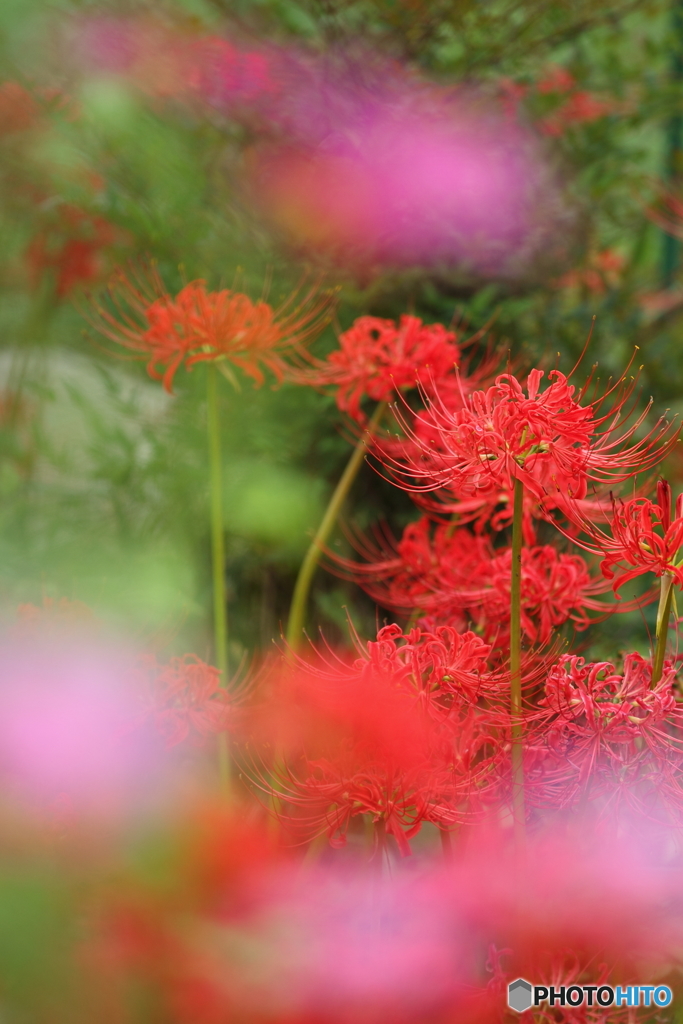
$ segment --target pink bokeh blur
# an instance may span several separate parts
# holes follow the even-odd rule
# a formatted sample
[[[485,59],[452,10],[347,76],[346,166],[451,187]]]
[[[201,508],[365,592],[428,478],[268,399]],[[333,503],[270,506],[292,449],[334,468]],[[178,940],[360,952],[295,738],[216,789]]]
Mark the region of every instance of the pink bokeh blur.
[[[76,812],[101,817],[132,813],[148,807],[159,797],[164,765],[161,738],[146,724],[134,686],[135,674],[132,654],[116,645],[66,635],[36,642],[36,637],[6,639],[0,650],[0,776],[4,793],[39,813],[60,802]]]
[[[346,259],[395,265],[429,264],[457,265],[474,274],[503,273],[528,262],[549,225],[541,215],[551,193],[547,174],[529,135],[488,108],[471,109],[465,103],[429,104],[421,101],[374,101],[366,116],[338,125],[330,138],[318,146],[266,144],[255,153],[251,164],[256,197],[281,229],[295,241],[309,247],[326,249]]]
[[[75,21],[69,56],[87,76],[119,78],[150,96],[188,103],[196,115],[224,125],[236,120],[246,127],[251,142],[245,155],[242,196],[290,246],[352,266],[457,268],[474,277],[525,274],[542,248],[545,257],[569,215],[539,139],[496,95],[474,94],[452,82],[448,88],[427,80],[409,68],[357,48],[352,52],[332,51],[323,57],[255,40],[246,41],[182,32],[144,17],[121,19],[99,16]]]

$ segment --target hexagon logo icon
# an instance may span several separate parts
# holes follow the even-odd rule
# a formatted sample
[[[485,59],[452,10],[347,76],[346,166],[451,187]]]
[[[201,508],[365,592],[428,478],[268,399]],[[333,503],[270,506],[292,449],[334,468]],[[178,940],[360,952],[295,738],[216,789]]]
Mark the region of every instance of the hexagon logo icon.
[[[515,1011],[520,1013],[529,1009],[532,1005],[532,985],[524,979],[520,978],[510,983],[508,987],[508,1006]]]

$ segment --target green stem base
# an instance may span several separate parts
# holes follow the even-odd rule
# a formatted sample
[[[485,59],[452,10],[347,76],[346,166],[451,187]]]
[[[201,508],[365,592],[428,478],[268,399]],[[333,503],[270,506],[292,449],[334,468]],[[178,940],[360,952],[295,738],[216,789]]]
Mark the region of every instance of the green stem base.
[[[223,509],[223,492],[220,417],[218,397],[218,379],[216,367],[207,364],[207,434],[209,457],[211,551],[213,596],[214,649],[216,666],[221,674],[220,686],[227,688],[229,681],[227,607],[225,580],[225,555]],[[218,736],[218,758],[221,787],[227,791],[230,781],[230,761],[227,737],[224,733]]]
[[[659,608],[657,615],[655,653],[654,651],[651,686],[655,687],[660,680],[662,675],[667,643],[669,622],[671,614],[674,577],[667,573],[661,576]]]
[[[367,439],[377,427],[386,411],[388,402],[381,402],[377,406],[369,423],[365,434],[359,440],[332,495],[322,520],[301,565],[295,585],[290,610],[286,635],[287,645],[295,652],[301,643],[305,624],[307,602],[312,581],[325,545],[337,521],[342,506],[363,463],[367,448]]]
[[[525,807],[522,724],[521,634],[521,563],[523,539],[523,510],[524,486],[521,480],[516,479],[514,485],[514,504],[513,508],[510,625],[510,676],[511,750],[512,784],[512,807],[515,830],[519,838],[524,836],[526,814]]]

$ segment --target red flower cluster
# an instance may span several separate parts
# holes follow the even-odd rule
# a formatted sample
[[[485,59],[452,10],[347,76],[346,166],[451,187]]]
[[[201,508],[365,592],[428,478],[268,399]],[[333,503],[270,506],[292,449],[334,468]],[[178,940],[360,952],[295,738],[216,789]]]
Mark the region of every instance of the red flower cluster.
[[[530,84],[504,79],[499,83],[504,107],[510,116],[514,116],[521,101],[525,101],[527,109],[531,111],[538,129],[545,135],[560,137],[577,125],[592,123],[618,111],[621,105],[612,98],[601,97],[589,91],[578,88],[575,77],[565,68],[560,65],[551,65],[542,79]]]
[[[609,534],[597,524],[581,516],[581,523],[588,537],[588,541],[580,541],[586,549],[602,556],[601,568],[604,576],[613,582],[615,592],[629,581],[646,573],[652,573],[658,577],[665,575],[673,577],[679,586],[683,586],[683,566],[678,555],[683,542],[683,494],[677,497],[673,519],[671,489],[667,481],[659,481],[657,489],[657,502],[638,497],[625,501],[613,499]]]
[[[312,368],[303,370],[298,376],[298,381],[317,387],[336,386],[336,401],[340,409],[359,421],[365,420],[360,403],[365,396],[377,402],[389,400],[398,390],[407,390],[418,386],[431,394],[437,381],[452,373],[461,357],[455,333],[438,324],[425,325],[415,316],[403,315],[397,324],[391,320],[368,316],[359,317],[350,328],[339,335],[339,349],[332,352],[326,360],[315,360]]]
[[[445,829],[479,814],[501,782],[489,709],[496,707],[498,735],[508,729],[505,676],[487,669],[490,647],[477,635],[443,626],[432,633],[416,629],[405,635],[393,624],[382,629],[352,665],[340,660],[302,662],[276,679],[275,698],[270,700],[270,724],[266,732],[267,744],[283,752],[286,768],[280,770],[278,793],[302,812],[290,822],[308,837],[325,833],[335,845],[344,844],[352,818],[365,814],[395,839],[402,853],[409,853],[408,840],[427,820]]]
[[[623,377],[603,395],[576,386],[560,371],[531,370],[524,385],[512,371],[498,375],[489,387],[480,387],[490,363],[485,358],[473,374],[463,362],[443,370],[420,376],[415,353],[401,338],[422,338],[420,322],[404,316],[398,326],[363,318],[341,339],[340,350],[326,360],[326,381],[339,383],[338,404],[358,417],[362,395],[382,400],[393,387],[408,387],[409,370],[383,375],[397,355],[412,352],[412,373],[425,406],[416,408],[403,398],[396,407],[399,432],[375,438],[375,456],[430,513],[450,511],[451,522],[424,516],[407,527],[397,542],[388,530],[352,537],[365,563],[328,554],[341,575],[358,582],[383,607],[409,619],[404,631],[387,626],[353,666],[332,669],[326,683],[344,694],[344,713],[337,694],[330,715],[346,725],[316,758],[305,741],[285,763],[285,802],[330,836],[345,835],[356,815],[369,815],[393,835],[402,849],[423,821],[445,828],[483,814],[518,790],[514,751],[522,748],[522,781],[533,815],[581,804],[590,790],[609,803],[610,786],[620,788],[619,764],[635,784],[633,805],[642,808],[645,790],[660,783],[668,793],[667,814],[681,816],[680,767],[674,754],[683,739],[673,694],[672,662],[661,679],[640,656],[626,655],[624,671],[599,665],[588,681],[574,655],[556,661],[561,629],[568,624],[580,630],[615,610],[630,610],[651,599],[651,595],[618,604],[606,600],[606,591],[641,573],[668,574],[683,582],[677,554],[683,538],[681,508],[672,517],[670,492],[660,484],[658,503],[638,497],[622,503],[609,489],[656,465],[674,445],[677,434],[664,419],[645,429],[649,406],[631,417],[632,384]],[[319,699],[324,669],[299,666],[301,707]],[[602,558],[597,575],[586,556],[546,542],[555,525],[569,541]],[[514,696],[511,657],[514,627],[521,639],[521,698]],[[514,520],[520,533],[518,598],[514,596],[515,562],[511,540],[500,535]],[[374,724],[369,734],[356,720],[361,704]],[[561,680],[569,687],[561,707],[556,692]],[[318,722],[311,735],[330,735]],[[453,345],[432,327],[429,334]],[[412,737],[404,714],[418,732]]]
[[[620,412],[632,391],[628,387],[608,413],[599,413],[601,401],[581,403],[585,390],[579,393],[558,370],[551,371],[549,387],[541,391],[542,370],[534,370],[528,375],[526,391],[512,374],[499,375],[492,387],[465,396],[462,409],[454,411],[439,402],[438,395],[429,405],[433,420],[433,434],[427,439],[408,428],[410,443],[405,446],[403,458],[389,456],[387,461],[398,477],[418,482],[405,484],[406,489],[430,491],[446,487],[458,498],[496,500],[500,491],[510,491],[518,479],[539,502],[558,495],[571,500],[584,499],[590,483],[615,484],[656,465],[667,451],[662,440],[669,435],[669,447],[676,441],[666,423],[659,422],[645,437],[626,447],[645,417],[645,413],[619,434],[616,429]]]
[[[341,571],[356,581],[382,606],[400,614],[415,612],[428,617],[430,624],[445,621],[464,628],[472,622],[487,642],[504,658],[509,645],[511,551],[509,547],[495,548],[490,537],[474,534],[466,528],[440,523],[432,530],[429,519],[424,517],[408,526],[397,544],[388,539],[378,545],[356,539],[359,549],[369,561],[362,563],[336,558]],[[589,612],[605,615],[610,608],[597,598],[606,588],[604,581],[592,577],[582,555],[559,552],[552,545],[534,545],[524,548],[522,555],[522,629],[530,643],[547,643],[557,629],[570,620],[581,630],[591,623]]]
[[[683,715],[675,695],[676,669],[674,661],[667,661],[661,680],[652,687],[652,665],[638,654],[626,654],[622,673],[609,662],[585,663],[583,658],[564,654],[549,674],[539,707],[547,709],[528,748],[528,790],[531,800],[542,806],[568,804],[582,795],[602,803],[612,813],[620,811],[620,804],[651,819],[669,820],[680,813],[683,790],[680,769]]]

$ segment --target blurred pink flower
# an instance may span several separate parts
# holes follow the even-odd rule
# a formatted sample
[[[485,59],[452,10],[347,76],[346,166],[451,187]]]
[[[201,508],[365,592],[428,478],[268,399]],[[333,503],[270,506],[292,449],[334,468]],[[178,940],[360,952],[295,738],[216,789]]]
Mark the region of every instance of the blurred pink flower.
[[[425,1019],[420,1014],[448,1006],[464,983],[473,981],[475,952],[444,893],[442,872],[427,872],[424,877],[372,878],[366,871],[315,869],[303,872],[282,867],[277,873],[262,878],[258,896],[247,914],[242,914],[238,931],[228,950],[218,921],[207,931],[200,926],[195,937],[208,955],[204,961],[208,975],[250,1019],[275,1012],[278,1020],[300,1019],[353,1020],[358,1013],[367,1021],[390,1019],[383,1015],[395,1015],[401,1020]]]
[[[161,744],[152,733],[134,726],[140,714],[133,685],[132,660],[106,644],[96,645],[75,634],[70,640],[50,638],[41,643],[34,637],[6,642],[0,652],[0,773],[3,789],[39,808],[64,795],[76,809],[98,814],[126,806],[138,806],[150,796],[159,779]]]
[[[356,85],[351,67],[347,76],[301,75],[279,106],[280,128],[288,139],[255,147],[249,167],[256,197],[272,220],[294,241],[306,247],[329,250],[344,260],[396,265],[425,264],[459,265],[476,274],[515,272],[531,258],[557,216],[557,196],[532,135],[484,101],[450,94],[391,69]]]
[[[176,914],[181,914],[186,952],[181,958],[199,969],[193,980],[211,992],[215,1007],[228,1007],[240,1020],[319,1021],[415,1022],[457,1020],[459,1024],[492,1024],[503,1019],[507,983],[517,977],[560,983],[648,983],[673,968],[683,936],[678,908],[682,893],[680,866],[644,821],[620,821],[616,832],[598,834],[588,816],[571,829],[558,828],[534,838],[521,850],[504,828],[473,831],[456,847],[448,864],[422,862],[409,869],[395,862],[386,874],[380,864],[365,872],[351,860],[344,866],[268,865],[253,879],[236,906],[216,888],[198,914],[172,908],[165,925],[177,936]]]

